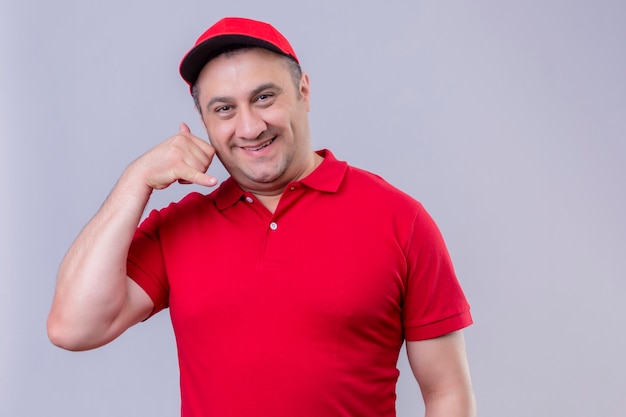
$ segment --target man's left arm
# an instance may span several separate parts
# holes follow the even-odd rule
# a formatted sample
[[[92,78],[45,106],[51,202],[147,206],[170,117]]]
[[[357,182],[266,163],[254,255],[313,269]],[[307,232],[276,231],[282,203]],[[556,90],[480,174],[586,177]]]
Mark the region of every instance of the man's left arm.
[[[407,352],[412,371],[420,387],[425,405],[425,417],[473,417],[477,416],[476,405],[471,382],[462,329],[437,338],[418,341],[406,341]]]

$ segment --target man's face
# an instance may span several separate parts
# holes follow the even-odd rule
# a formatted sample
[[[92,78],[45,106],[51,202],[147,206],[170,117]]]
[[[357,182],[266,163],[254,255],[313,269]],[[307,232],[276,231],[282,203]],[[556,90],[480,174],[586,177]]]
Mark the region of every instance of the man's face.
[[[280,56],[264,49],[252,48],[221,55],[211,60],[203,69],[195,84],[199,90],[198,102],[201,107],[201,115],[210,141],[223,165],[242,188],[249,191],[269,194],[281,192],[287,184],[308,174],[312,169],[313,159],[308,127],[309,95],[308,77],[304,73],[296,88],[287,62]]]

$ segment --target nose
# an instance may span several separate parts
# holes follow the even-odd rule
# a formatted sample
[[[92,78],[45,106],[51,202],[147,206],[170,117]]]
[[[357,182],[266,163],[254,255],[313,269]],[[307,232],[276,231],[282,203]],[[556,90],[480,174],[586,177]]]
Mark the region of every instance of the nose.
[[[243,107],[238,110],[237,116],[236,129],[235,133],[237,137],[244,139],[251,140],[257,139],[267,128],[267,126],[260,114],[250,107]]]

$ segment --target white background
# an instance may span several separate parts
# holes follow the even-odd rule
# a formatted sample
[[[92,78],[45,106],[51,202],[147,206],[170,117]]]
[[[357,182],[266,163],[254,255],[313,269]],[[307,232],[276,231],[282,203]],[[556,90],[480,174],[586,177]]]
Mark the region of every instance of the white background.
[[[331,148],[338,158],[375,172],[422,201],[442,228],[477,323],[465,332],[480,416],[581,416],[622,417],[626,412],[625,312],[626,214],[626,3],[617,0],[435,1],[190,1],[176,0],[40,1],[1,0],[0,5],[0,172],[2,181],[0,283],[0,415],[10,417],[53,416],[176,416],[179,410],[178,373],[175,346],[167,312],[139,325],[105,348],[83,353],[65,352],[49,344],[44,327],[59,262],[75,235],[96,211],[125,166],[144,151],[176,132],[180,121],[187,121],[195,133],[203,132],[187,90],[177,71],[179,60],[206,27],[225,15],[240,15],[270,21],[289,38],[311,78],[313,96],[311,116],[314,146]],[[418,390],[402,355],[397,409],[399,417],[418,416],[423,412]],[[156,195],[150,207],[159,207],[191,190],[180,185]],[[223,179],[225,173],[215,166],[211,170]]]

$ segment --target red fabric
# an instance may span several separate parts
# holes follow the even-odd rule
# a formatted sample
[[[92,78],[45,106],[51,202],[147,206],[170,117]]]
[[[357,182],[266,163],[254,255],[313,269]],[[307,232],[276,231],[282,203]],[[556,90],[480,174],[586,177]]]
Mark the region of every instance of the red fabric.
[[[286,190],[274,215],[230,180],[209,196],[192,194],[163,210],[153,212],[137,232],[129,254],[128,273],[151,295],[157,310],[169,306],[178,346],[181,377],[182,413],[184,417],[217,416],[328,416],[395,417],[396,364],[403,339],[414,340],[436,337],[471,324],[470,310],[454,273],[444,242],[434,222],[418,202],[371,174],[337,161],[329,151],[322,152],[326,160],[311,175]]]
[[[226,17],[217,22],[204,32],[197,40],[193,47],[183,58],[179,67],[181,76],[191,87],[195,82],[201,70],[211,58],[229,46],[242,45],[265,48],[290,57],[300,63],[292,47],[288,41],[278,30],[268,23],[250,19],[237,17]]]

